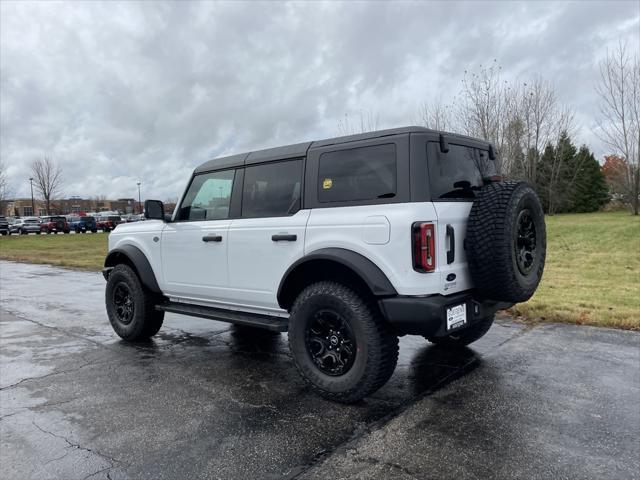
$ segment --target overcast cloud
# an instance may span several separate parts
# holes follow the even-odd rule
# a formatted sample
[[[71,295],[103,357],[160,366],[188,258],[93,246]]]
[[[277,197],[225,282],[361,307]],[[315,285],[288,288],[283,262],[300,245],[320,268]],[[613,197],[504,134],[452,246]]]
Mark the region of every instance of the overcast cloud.
[[[380,128],[415,124],[419,103],[457,95],[464,71],[496,60],[511,80],[539,74],[555,84],[560,102],[576,110],[577,142],[585,142],[599,154],[606,153],[593,134],[598,109],[594,88],[598,75],[597,62],[622,38],[634,52],[640,48],[640,1],[445,3],[248,3],[118,2],[32,3],[3,1],[0,5],[0,157],[6,167],[13,196],[29,196],[29,165],[33,159],[48,154],[63,166],[65,196],[136,197],[136,180],[142,180],[143,197],[164,199],[178,197],[193,167],[216,156],[337,135],[339,119],[363,110],[378,117]]]

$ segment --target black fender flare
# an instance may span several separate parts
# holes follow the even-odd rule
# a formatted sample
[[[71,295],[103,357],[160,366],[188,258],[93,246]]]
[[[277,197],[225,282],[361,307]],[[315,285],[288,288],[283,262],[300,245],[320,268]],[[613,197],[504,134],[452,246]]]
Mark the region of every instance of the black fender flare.
[[[339,248],[324,248],[312,252],[296,261],[287,269],[280,282],[277,292],[277,301],[282,306],[285,286],[291,274],[295,272],[298,268],[311,261],[324,260],[332,261],[342,265],[350,269],[364,281],[374,296],[378,297],[395,296],[397,292],[383,271],[374,263],[364,256],[358,253],[347,249]]]
[[[109,252],[104,262],[105,270],[110,270],[119,263],[130,263],[135,269],[143,285],[154,293],[162,293],[158,284],[152,268],[145,254],[138,248],[132,245],[125,245]],[[122,257],[127,258],[124,262]],[[105,278],[108,276],[105,273]]]

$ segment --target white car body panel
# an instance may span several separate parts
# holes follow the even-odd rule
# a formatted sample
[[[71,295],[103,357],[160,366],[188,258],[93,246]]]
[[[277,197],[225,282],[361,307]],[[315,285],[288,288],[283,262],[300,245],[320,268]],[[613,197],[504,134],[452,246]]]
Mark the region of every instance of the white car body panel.
[[[149,221],[119,224],[109,235],[108,240],[109,252],[125,245],[130,245],[136,247],[142,251],[150,264],[160,288],[164,291],[162,283],[161,245],[159,241],[154,241],[155,236],[159,239],[163,229],[165,227],[165,223],[159,220],[149,220]]]
[[[277,290],[288,267],[304,255],[305,233],[310,210],[301,210],[292,216],[238,219],[232,221],[229,231],[229,248],[228,252],[229,280],[228,301],[267,309],[277,312],[282,312],[277,301]],[[271,236],[281,234],[296,235],[296,241],[273,241]]]
[[[411,229],[413,223],[419,221],[437,223],[436,211],[431,201],[422,203],[394,203],[383,205],[373,205],[312,209],[307,228],[305,251],[307,255],[323,248],[341,248],[359,253],[373,262],[383,272],[400,295],[425,295],[440,291],[441,280],[439,270],[428,273],[421,273],[414,270],[412,260]],[[389,241],[385,243],[372,243],[366,240],[367,233],[371,232],[371,218],[382,211],[389,224]],[[380,236],[380,232],[375,232],[374,238]]]
[[[469,215],[473,202],[459,202],[433,202],[438,220],[436,235],[437,241],[436,249],[437,255],[437,266],[441,274],[441,284],[438,293],[446,295],[472,288],[472,283],[468,268],[464,243]],[[451,225],[454,229],[455,245],[455,258],[451,264],[447,264],[447,253],[450,247],[450,240],[447,235],[447,225]],[[451,274],[455,274],[455,279],[448,281],[447,277]]]
[[[212,220],[206,221],[173,222],[166,224],[162,232],[161,242],[162,268],[162,291],[169,296],[191,297],[197,299],[215,301],[223,301],[227,298],[228,278],[227,252],[228,246],[228,231],[231,220]],[[212,241],[208,242],[203,241],[204,236],[220,236],[222,241],[216,242]]]
[[[119,225],[109,236],[109,251],[125,244],[136,246],[144,253],[151,265],[162,292],[173,301],[285,316],[277,301],[277,289],[284,274],[291,265],[304,256],[325,248],[341,248],[361,254],[379,267],[400,295],[421,296],[437,293],[449,295],[472,287],[464,252],[464,239],[467,219],[471,206],[470,202],[389,203],[383,206],[384,215],[380,215],[381,205],[323,208],[299,211],[295,215],[284,217],[165,223],[158,221],[147,221]],[[414,271],[412,260],[411,226],[418,221],[436,223],[437,270],[427,273]],[[449,240],[445,230],[448,224],[455,228],[455,261],[448,266],[447,255]],[[273,234],[295,234],[296,242],[270,240]],[[222,235],[222,242],[202,242],[202,236]],[[451,272],[457,276],[452,282],[446,279]]]

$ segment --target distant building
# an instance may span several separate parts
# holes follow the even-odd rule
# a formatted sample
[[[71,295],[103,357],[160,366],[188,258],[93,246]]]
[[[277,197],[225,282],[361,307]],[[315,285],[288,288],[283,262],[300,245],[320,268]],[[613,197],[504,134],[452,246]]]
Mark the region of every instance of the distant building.
[[[67,199],[59,199],[51,201],[51,215],[64,215],[83,214],[87,212],[116,211],[122,214],[142,213],[142,208],[134,198],[126,198],[114,200],[102,199],[85,199],[78,197],[72,197]],[[0,214],[9,217],[42,216],[47,215],[45,202],[41,200],[34,200],[35,213],[32,207],[32,202],[31,198],[20,198],[4,200]]]

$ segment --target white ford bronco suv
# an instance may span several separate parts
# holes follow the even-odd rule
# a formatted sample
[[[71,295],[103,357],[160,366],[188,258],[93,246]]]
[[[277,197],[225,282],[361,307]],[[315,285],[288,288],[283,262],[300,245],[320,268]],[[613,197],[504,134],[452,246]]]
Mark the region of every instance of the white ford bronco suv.
[[[543,212],[535,191],[524,182],[506,182],[496,176],[494,148],[482,140],[416,127],[407,127],[291,145],[214,159],[197,167],[172,216],[166,218],[161,201],[145,201],[146,221],[119,225],[109,236],[109,250],[104,269],[108,318],[116,333],[125,340],[136,341],[154,336],[160,329],[166,311],[281,332],[287,331],[291,355],[300,373],[316,392],[330,399],[347,403],[359,400],[380,388],[393,373],[398,358],[398,335],[420,335],[438,345],[450,347],[466,345],[482,337],[490,328],[497,310],[529,299],[539,284],[544,267],[546,242]]]

